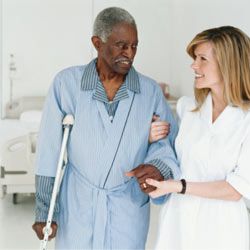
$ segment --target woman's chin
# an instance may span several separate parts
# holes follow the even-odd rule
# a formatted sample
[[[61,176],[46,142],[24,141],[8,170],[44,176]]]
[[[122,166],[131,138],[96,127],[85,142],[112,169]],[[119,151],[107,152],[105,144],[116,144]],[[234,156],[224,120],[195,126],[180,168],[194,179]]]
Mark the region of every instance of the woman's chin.
[[[205,85],[200,83],[195,83],[195,88],[198,89],[202,89],[207,88],[209,87]]]

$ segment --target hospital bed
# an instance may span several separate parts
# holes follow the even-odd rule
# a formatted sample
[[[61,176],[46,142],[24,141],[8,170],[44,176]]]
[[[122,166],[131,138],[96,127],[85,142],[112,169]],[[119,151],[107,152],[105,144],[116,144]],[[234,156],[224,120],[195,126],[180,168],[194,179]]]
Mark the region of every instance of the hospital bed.
[[[17,195],[20,193],[35,193],[35,184],[34,163],[36,148],[36,142],[41,116],[41,111],[44,98],[42,97],[23,97],[18,99],[14,100],[12,108],[9,110],[9,104],[7,104],[6,111],[6,115],[4,119],[0,120],[0,197],[3,198],[7,194],[13,194],[13,203],[17,203]]]

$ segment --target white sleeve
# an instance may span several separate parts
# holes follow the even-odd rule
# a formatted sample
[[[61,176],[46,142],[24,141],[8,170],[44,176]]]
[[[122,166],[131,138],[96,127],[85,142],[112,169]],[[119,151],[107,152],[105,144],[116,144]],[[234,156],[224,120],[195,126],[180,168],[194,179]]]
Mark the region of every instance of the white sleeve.
[[[191,111],[192,110],[196,107],[195,106],[194,98],[185,96],[182,97],[178,99],[176,109],[177,113],[178,121],[181,121],[182,120],[184,115],[187,111]]]
[[[238,163],[234,170],[230,173],[228,175],[226,180],[229,183],[244,197],[248,199],[250,199],[250,133],[248,133],[248,134],[241,146],[241,151],[239,156]]]

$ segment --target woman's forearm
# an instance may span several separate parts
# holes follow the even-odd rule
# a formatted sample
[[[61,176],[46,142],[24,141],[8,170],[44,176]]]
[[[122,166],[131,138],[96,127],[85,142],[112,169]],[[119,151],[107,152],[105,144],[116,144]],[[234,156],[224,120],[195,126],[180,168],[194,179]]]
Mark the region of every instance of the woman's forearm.
[[[187,182],[186,189],[186,194],[202,197],[207,198],[219,199],[226,200],[231,200],[235,201],[240,199],[242,196],[239,192],[230,185],[227,181],[223,180],[219,181],[205,182]],[[179,192],[180,188],[180,181],[175,181],[171,184],[176,186],[175,187],[175,192]]]
[[[206,198],[226,200],[237,201],[243,196],[227,182],[224,180],[219,181],[203,182],[186,182],[186,187],[185,194],[187,194],[201,197]],[[151,179],[147,179],[146,182],[150,185],[156,187],[156,190],[152,191],[150,194],[151,197],[154,198],[167,194],[174,193],[180,193],[182,190],[182,185],[181,181],[175,180],[170,179],[166,181],[158,181]]]

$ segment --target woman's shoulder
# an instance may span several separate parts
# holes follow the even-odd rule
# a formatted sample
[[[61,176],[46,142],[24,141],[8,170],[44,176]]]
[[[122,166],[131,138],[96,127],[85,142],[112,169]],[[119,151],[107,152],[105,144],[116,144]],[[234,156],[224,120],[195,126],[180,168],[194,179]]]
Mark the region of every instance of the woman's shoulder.
[[[195,102],[195,98],[193,97],[183,96],[178,99],[176,108],[178,117],[181,119],[182,119],[185,113],[188,112],[192,111],[196,107]]]

